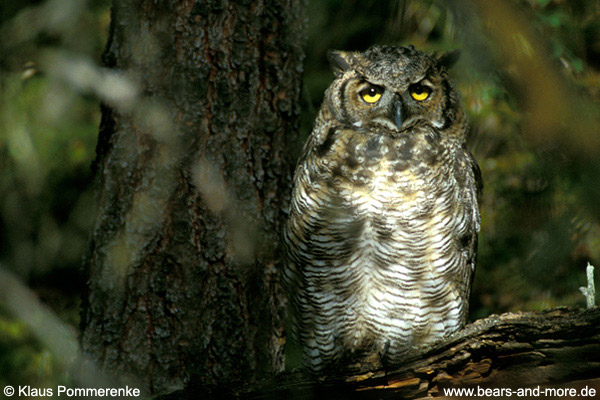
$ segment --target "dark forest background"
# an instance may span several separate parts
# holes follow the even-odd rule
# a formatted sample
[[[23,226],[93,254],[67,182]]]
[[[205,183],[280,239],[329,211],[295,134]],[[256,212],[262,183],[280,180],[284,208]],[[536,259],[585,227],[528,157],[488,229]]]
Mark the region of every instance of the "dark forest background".
[[[584,306],[585,300],[577,288],[586,284],[585,267],[588,262],[600,266],[600,2],[591,0],[528,0],[500,2],[498,7],[467,1],[309,0],[300,136],[304,139],[310,131],[325,90],[333,78],[326,57],[327,49],[363,50],[376,43],[410,44],[427,51],[461,50],[461,59],[452,72],[471,122],[470,146],[481,167],[485,184],[478,264],[471,303],[471,321],[495,313],[520,310],[540,310],[561,305]],[[29,384],[38,388],[69,381],[64,350],[79,333],[79,307],[86,278],[82,268],[96,208],[92,183],[92,169],[100,119],[100,99],[118,95],[123,86],[106,81],[99,68],[110,25],[110,0],[17,1],[0,1],[0,272],[18,276],[24,297],[16,299],[0,295],[0,386]],[[46,314],[31,316],[30,310]],[[39,321],[51,321],[44,328]]]

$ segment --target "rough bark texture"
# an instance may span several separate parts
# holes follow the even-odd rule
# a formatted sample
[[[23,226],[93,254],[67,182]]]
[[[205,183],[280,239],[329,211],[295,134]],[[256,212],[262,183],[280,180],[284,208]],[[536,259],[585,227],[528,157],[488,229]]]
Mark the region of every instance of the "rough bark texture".
[[[201,387],[244,382],[283,370],[283,307],[277,269],[279,262],[278,234],[288,196],[292,166],[285,154],[297,131],[303,37],[303,0],[241,1],[114,0],[111,33],[104,57],[105,64],[129,77],[140,90],[132,100],[104,106],[95,164],[99,188],[99,214],[92,234],[89,259],[89,291],[82,314],[83,348],[105,371],[129,377],[151,393],[164,393],[183,388],[192,376]]]
[[[477,321],[446,342],[416,354],[399,368],[357,372],[335,377],[321,377],[316,381],[299,373],[283,374],[257,387],[253,387],[240,394],[241,399],[282,399],[345,398],[374,399],[397,398],[412,399],[444,396],[443,388],[455,387],[522,388],[540,385],[575,388],[586,385],[597,389],[596,395],[600,394],[600,308],[581,310],[559,308],[537,313],[523,313],[496,315]]]

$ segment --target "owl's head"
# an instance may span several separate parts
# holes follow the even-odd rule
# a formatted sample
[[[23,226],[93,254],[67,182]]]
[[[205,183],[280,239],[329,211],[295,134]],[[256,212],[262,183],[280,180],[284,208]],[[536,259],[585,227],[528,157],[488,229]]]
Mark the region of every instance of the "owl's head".
[[[437,130],[445,129],[464,118],[458,93],[446,73],[458,59],[458,52],[430,54],[415,50],[412,46],[405,47],[375,46],[364,52],[355,52],[333,51],[329,53],[329,58],[333,66],[336,77],[328,91],[330,110],[337,120],[345,124],[350,124],[356,128],[368,130],[384,127],[393,132],[399,132],[419,124],[429,125]]]

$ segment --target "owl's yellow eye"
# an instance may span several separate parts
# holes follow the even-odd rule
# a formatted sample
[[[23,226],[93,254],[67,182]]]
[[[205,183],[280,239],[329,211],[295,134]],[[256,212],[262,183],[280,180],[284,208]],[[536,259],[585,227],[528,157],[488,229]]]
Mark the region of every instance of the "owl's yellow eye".
[[[382,96],[383,90],[383,88],[378,86],[372,85],[367,88],[361,91],[360,94],[361,98],[367,103],[372,104],[374,104],[379,101]]]
[[[363,101],[364,99],[367,103],[371,103],[371,104],[376,102],[380,99],[382,95],[379,93],[367,93],[362,95]]]
[[[431,89],[428,87],[424,85],[420,84],[414,84],[416,85],[411,85],[411,87],[409,88],[411,96],[416,100],[419,101],[423,101],[427,99],[431,93]]]
[[[411,92],[412,97],[416,100],[419,101],[424,101],[429,95],[429,93],[425,92],[425,91],[420,93],[416,92]]]

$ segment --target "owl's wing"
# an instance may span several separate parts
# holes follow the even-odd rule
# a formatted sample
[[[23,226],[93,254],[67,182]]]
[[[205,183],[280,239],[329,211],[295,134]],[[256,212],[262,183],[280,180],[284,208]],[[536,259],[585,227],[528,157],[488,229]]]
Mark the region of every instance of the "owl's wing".
[[[309,248],[306,233],[311,223],[314,212],[313,200],[307,194],[307,190],[311,190],[309,174],[312,168],[311,150],[314,146],[315,135],[311,134],[305,144],[295,170],[292,195],[289,215],[285,223],[282,234],[282,240],[285,257],[283,272],[283,282],[292,311],[290,317],[294,320],[299,316],[302,308],[302,300],[301,293],[304,293],[305,282],[303,269],[310,263],[311,252]],[[292,320],[293,336],[297,337],[298,322]]]
[[[469,153],[469,159],[471,167],[471,171],[473,179],[474,191],[471,191],[471,196],[470,200],[471,208],[471,225],[470,240],[466,243],[467,257],[467,266],[470,266],[471,272],[467,288],[467,300],[470,295],[476,267],[477,257],[478,235],[481,224],[481,219],[479,206],[483,192],[483,182],[480,168],[474,158]]]
[[[289,216],[284,226],[282,239],[286,256],[283,278],[283,282],[287,290],[288,297],[295,314],[299,316],[301,310],[310,307],[310,301],[304,294],[311,278],[314,280],[319,273],[315,272],[340,260],[350,252],[353,241],[352,234],[356,230],[349,213],[341,207],[343,201],[332,185],[328,184],[330,175],[330,158],[322,156],[332,148],[335,139],[336,131],[327,123],[318,123],[305,145],[296,167]],[[351,220],[346,224],[341,223],[332,225],[331,221],[336,219]]]
[[[469,154],[473,177],[474,181],[475,191],[473,198],[471,199],[472,213],[472,224],[475,238],[474,241],[475,242],[470,253],[476,258],[477,240],[477,233],[479,232],[481,224],[481,218],[479,206],[480,206],[481,200],[483,193],[483,181],[480,168],[473,156]],[[473,261],[473,269],[474,267],[474,260]]]
[[[479,207],[481,200],[483,193],[484,186],[480,168],[475,160],[471,155],[471,164],[475,183],[476,193],[476,199],[475,205],[477,209],[476,215],[479,221],[480,219]],[[478,221],[477,225],[477,230],[479,230],[480,225]]]

